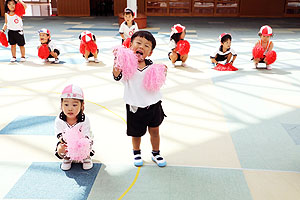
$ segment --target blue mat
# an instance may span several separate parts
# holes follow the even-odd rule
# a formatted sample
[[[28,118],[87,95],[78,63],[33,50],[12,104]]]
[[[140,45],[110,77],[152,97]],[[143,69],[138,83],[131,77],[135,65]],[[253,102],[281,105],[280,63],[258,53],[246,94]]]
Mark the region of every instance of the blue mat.
[[[94,167],[91,169],[86,171],[82,169],[82,164],[72,164],[71,170],[67,171],[63,171],[59,168],[61,163],[55,162],[48,162],[44,163],[32,163],[31,165],[23,175],[8,193],[5,197],[5,199],[62,199],[83,200],[87,198],[93,185],[97,175],[101,167],[101,163],[94,163]]]
[[[295,143],[296,145],[300,145],[300,124],[282,124],[282,125],[288,133]]]
[[[54,122],[56,117],[54,116],[19,116],[0,131],[0,135],[54,135]]]

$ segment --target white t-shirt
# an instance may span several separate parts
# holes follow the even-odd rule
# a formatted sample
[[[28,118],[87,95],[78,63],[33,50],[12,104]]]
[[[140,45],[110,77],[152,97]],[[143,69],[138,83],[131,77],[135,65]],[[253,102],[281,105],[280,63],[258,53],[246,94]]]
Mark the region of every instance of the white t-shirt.
[[[144,77],[147,71],[151,68],[151,64],[142,69],[137,69],[137,71],[133,76],[131,79],[125,81],[125,80],[121,79],[125,87],[124,92],[124,99],[125,103],[134,106],[142,108],[144,108],[151,105],[156,103],[162,99],[162,95],[161,95],[160,91],[150,92],[145,89],[143,83]]]
[[[125,40],[128,38],[131,38],[132,35],[139,30],[138,27],[137,23],[134,21],[132,21],[132,26],[130,27],[129,28],[126,21],[125,21],[120,25],[119,32],[120,34],[124,34]]]
[[[175,41],[172,39],[171,39],[169,43],[169,47],[171,50],[175,49],[177,45]]]
[[[8,30],[12,30],[16,31],[19,30],[23,30],[23,23],[22,18],[15,14],[14,15],[10,15],[7,13],[4,14],[7,16],[7,28]]]
[[[231,48],[227,49],[227,51],[225,52],[222,51],[222,44],[218,49],[217,51],[213,52],[210,56],[210,58],[216,58],[216,56],[218,61],[223,61],[227,59],[227,55],[231,53],[232,53],[232,56],[237,56],[237,53]]]
[[[86,136],[90,139],[91,139],[92,141],[93,137],[90,127],[90,122],[86,115],[85,118],[86,119],[82,122],[79,122],[71,126],[65,121],[61,119],[60,120],[60,116],[57,116],[55,120],[55,134],[56,136],[65,132],[66,130],[71,129],[75,127],[79,127],[79,131],[80,129],[84,134]]]

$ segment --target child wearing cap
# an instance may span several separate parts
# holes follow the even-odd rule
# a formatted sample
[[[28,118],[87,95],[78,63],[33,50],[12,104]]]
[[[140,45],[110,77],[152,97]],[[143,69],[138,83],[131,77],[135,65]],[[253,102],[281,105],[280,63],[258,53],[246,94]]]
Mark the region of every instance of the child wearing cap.
[[[22,16],[18,16],[16,13],[16,6],[18,2],[22,4],[25,10],[27,8],[26,4],[21,0],[15,1],[17,0],[6,0],[5,3],[5,22],[1,31],[1,32],[5,33],[6,30],[8,30],[8,41],[11,46],[11,51],[12,55],[11,62],[16,62],[16,45],[18,45],[20,49],[21,55],[21,60],[20,58],[21,63],[26,61],[25,54],[25,39],[23,29],[23,23]]]
[[[83,160],[83,169],[86,170],[93,168],[93,163],[90,156],[94,155],[94,151],[92,149],[93,140],[93,136],[90,129],[90,122],[87,116],[83,113],[84,109],[84,97],[83,92],[81,88],[75,85],[69,85],[65,87],[61,95],[61,113],[56,117],[55,122],[55,133],[59,141],[58,142],[56,147],[56,151],[55,155],[60,159],[64,159],[61,165],[61,170],[68,170],[71,168],[72,160],[67,156],[68,144],[65,139],[64,134],[71,129],[78,129],[82,133],[90,140],[90,145],[89,149],[91,154]]]
[[[231,45],[232,37],[230,33],[223,33],[219,36],[219,40],[221,44],[216,51],[211,54],[210,57],[213,67],[214,67],[219,64],[219,63],[224,64],[230,63],[232,66],[237,56],[236,52],[231,48]]]
[[[268,52],[272,52],[272,50],[274,46],[272,41],[270,41],[270,39],[273,35],[272,29],[270,26],[266,25],[265,25],[261,27],[259,32],[258,34],[260,38],[260,39],[255,45],[255,46],[260,45],[258,46],[262,46],[263,50],[263,56],[259,58],[260,57],[256,58],[254,56],[253,61],[256,69],[259,63],[265,63],[266,65],[266,69],[270,70],[273,68],[269,65],[272,64],[269,62],[268,64],[268,59],[269,55]]]
[[[131,38],[132,35],[139,30],[138,27],[137,23],[134,20],[134,15],[135,15],[133,11],[129,8],[125,8],[124,11],[123,15],[124,17],[124,22],[120,25],[119,32],[122,38],[122,45],[127,38]]]
[[[51,34],[49,30],[44,28],[38,31],[39,35],[39,40],[40,38],[41,45],[38,46],[38,50],[42,45],[46,45],[48,47],[49,51],[49,55],[45,60],[44,58],[44,62],[48,62],[50,57],[56,59],[52,62],[59,65],[59,60],[58,56],[60,55],[60,51],[59,50],[56,46],[56,45],[51,38]]]
[[[118,81],[121,80],[124,85],[124,100],[126,104],[127,118],[127,135],[132,137],[132,141],[134,158],[134,165],[138,167],[143,165],[143,161],[141,155],[140,142],[141,144],[141,138],[148,130],[150,135],[152,147],[152,160],[160,167],[166,166],[166,161],[160,154],[160,142],[159,127],[163,121],[165,116],[162,106],[162,96],[159,90],[155,91],[147,91],[143,85],[143,81],[148,70],[150,70],[154,66],[151,60],[146,59],[146,57],[151,56],[156,44],[156,40],[150,32],[146,31],[138,31],[132,35],[131,40],[130,48],[138,57],[138,67],[133,75],[130,79],[126,80],[123,77],[122,72],[115,63],[113,70],[114,79]],[[166,66],[164,66],[164,73],[166,73]]]
[[[88,31],[84,31],[79,35],[80,45],[80,52],[82,53],[86,63],[89,63],[89,59],[90,57],[94,57],[94,61],[95,63],[99,63],[98,57],[99,49],[97,49],[96,38],[96,37],[92,32]]]
[[[186,33],[186,28],[180,24],[176,24],[171,28],[171,32],[170,37],[169,46],[171,50],[172,51],[168,53],[168,56],[171,61],[173,66],[175,66],[175,62],[178,61],[182,61],[182,66],[184,66],[185,68],[186,64],[185,63],[188,57],[188,54],[184,55],[181,55],[177,50],[177,45],[179,41],[184,40]]]

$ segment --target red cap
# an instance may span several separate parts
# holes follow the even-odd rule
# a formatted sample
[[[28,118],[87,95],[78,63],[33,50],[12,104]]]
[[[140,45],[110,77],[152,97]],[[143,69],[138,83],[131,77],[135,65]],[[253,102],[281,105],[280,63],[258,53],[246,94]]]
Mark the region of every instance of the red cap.
[[[272,34],[272,28],[270,26],[266,25],[265,25],[261,27],[259,33],[263,35],[264,36],[271,36]]]

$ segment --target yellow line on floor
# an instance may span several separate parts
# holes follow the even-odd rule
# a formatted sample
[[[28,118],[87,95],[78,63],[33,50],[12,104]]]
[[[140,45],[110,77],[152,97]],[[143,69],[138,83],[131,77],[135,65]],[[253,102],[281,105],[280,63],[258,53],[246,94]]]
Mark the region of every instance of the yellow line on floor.
[[[128,192],[133,186],[135,183],[139,175],[141,167],[138,167],[138,169],[135,177],[132,183],[128,188],[118,199],[119,200],[121,200]]]

